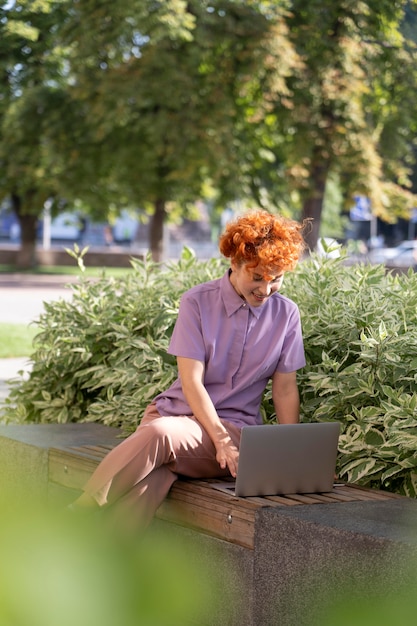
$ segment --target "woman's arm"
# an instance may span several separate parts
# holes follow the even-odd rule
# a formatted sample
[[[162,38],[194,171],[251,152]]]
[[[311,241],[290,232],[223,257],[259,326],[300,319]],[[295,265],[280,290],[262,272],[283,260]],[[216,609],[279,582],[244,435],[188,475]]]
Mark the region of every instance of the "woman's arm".
[[[285,373],[281,372],[275,372],[272,381],[272,397],[278,423],[299,423],[299,409],[300,405],[298,388],[296,378],[296,372]]]
[[[222,469],[228,467],[232,476],[236,477],[239,453],[236,447],[233,443],[227,431],[221,422],[210,397],[203,383],[204,377],[204,363],[194,359],[182,357],[177,357],[178,369],[184,395],[195,417],[205,429],[210,437],[216,449],[216,459]]]

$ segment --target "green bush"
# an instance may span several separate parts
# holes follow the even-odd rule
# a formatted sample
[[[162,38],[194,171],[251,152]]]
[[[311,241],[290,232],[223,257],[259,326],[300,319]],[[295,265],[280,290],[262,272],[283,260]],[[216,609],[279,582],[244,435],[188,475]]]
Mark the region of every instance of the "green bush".
[[[417,490],[417,275],[410,270],[407,274],[395,276],[381,266],[363,265],[347,266],[340,260],[327,260],[320,262],[314,258],[306,263],[302,263],[293,279],[288,281],[286,293],[298,303],[301,312],[305,342],[307,365],[300,374],[299,380],[302,408],[302,419],[309,421],[337,420],[341,423],[343,432],[340,438],[339,475],[353,483],[382,488],[416,497]]]
[[[126,434],[136,428],[146,407],[156,394],[168,387],[176,376],[176,360],[165,352],[177,315],[180,295],[193,285],[219,276],[225,271],[225,262],[217,258],[205,263],[196,261],[191,251],[185,249],[179,262],[162,269],[150,261],[132,260],[132,271],[119,278],[102,276],[99,280],[89,281],[82,278],[79,284],[74,286],[71,301],[58,301],[45,304],[45,311],[38,320],[39,333],[34,339],[35,351],[31,356],[33,366],[29,379],[12,382],[12,388],[3,414],[7,421],[32,422],[98,422],[108,425],[122,427]]]
[[[298,303],[302,318],[307,365],[299,374],[302,421],[339,421],[342,427],[338,468],[341,478],[364,485],[388,489],[415,497],[417,493],[417,274],[391,275],[381,266],[361,265],[347,266],[344,259],[320,259],[312,257],[286,276],[283,292]],[[197,261],[186,248],[180,260],[161,268],[149,261],[132,260],[132,271],[119,279],[105,277],[89,282],[83,278],[74,288],[73,300],[47,303],[38,323],[40,331],[36,338],[32,372],[28,379],[15,381],[3,414],[9,421],[52,422],[94,421],[123,428],[126,434],[135,429],[145,408],[152,398],[171,383],[177,374],[175,360],[166,350],[176,317],[181,294],[192,285],[221,276],[227,266],[223,260]],[[262,409],[264,421],[274,420],[270,386],[265,393]]]

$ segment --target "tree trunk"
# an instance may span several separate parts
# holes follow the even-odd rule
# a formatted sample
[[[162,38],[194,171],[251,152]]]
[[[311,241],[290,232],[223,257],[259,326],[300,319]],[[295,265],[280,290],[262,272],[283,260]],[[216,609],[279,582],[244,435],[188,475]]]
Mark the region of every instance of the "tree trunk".
[[[303,203],[302,219],[311,219],[311,228],[306,231],[305,236],[305,240],[311,252],[317,247],[319,237],[321,220],[328,169],[327,163],[313,163],[311,175],[311,182],[310,193]]]
[[[16,266],[20,269],[32,269],[36,264],[36,242],[38,219],[36,215],[23,213],[23,208],[22,197],[13,193],[11,199],[12,203],[12,207],[19,221],[21,233],[21,245],[17,255]]]
[[[156,262],[160,262],[163,260],[164,252],[164,226],[166,215],[165,204],[165,200],[161,199],[157,199],[155,203],[155,211],[150,224],[150,248],[152,259]]]

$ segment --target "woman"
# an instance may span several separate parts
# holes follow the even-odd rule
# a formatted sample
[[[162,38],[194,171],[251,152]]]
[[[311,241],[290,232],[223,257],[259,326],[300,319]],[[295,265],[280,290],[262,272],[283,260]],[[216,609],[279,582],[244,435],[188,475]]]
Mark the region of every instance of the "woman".
[[[229,223],[220,239],[220,252],[230,260],[230,268],[222,278],[199,285],[186,292],[181,299],[178,317],[169,346],[169,352],[177,357],[178,377],[169,389],[159,394],[147,409],[136,431],[107,455],[91,477],[75,506],[97,505],[113,505],[124,519],[141,526],[147,525],[179,475],[196,478],[236,476],[238,464],[240,432],[242,427],[261,423],[260,406],[266,385],[272,378],[272,398],[279,423],[296,423],[299,419],[299,399],[295,371],[305,365],[303,343],[298,308],[292,301],[278,293],[286,271],[294,269],[304,249],[302,227],[299,223],[261,211],[255,211],[244,215]]]

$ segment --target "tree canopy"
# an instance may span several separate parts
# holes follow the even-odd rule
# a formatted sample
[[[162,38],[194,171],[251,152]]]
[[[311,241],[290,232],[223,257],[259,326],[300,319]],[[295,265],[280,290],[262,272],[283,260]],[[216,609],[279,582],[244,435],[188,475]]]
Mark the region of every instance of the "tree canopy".
[[[162,226],[175,202],[184,212],[188,203],[200,198],[207,181],[215,191],[219,207],[236,198],[298,217],[314,218],[309,243],[313,249],[318,237],[325,190],[329,180],[337,179],[348,207],[354,192],[370,197],[374,213],[389,221],[408,216],[416,200],[409,190],[413,163],[416,123],[414,96],[416,85],[416,50],[409,24],[415,1],[277,0],[200,0],[127,0],[121,4],[97,0],[19,0],[0,7],[0,196],[9,196],[22,225],[22,266],[33,260],[37,221],[47,199],[54,199],[57,211],[63,199],[69,206],[78,200],[103,219],[110,205],[144,207],[152,217],[150,247],[155,259],[162,258]]]

